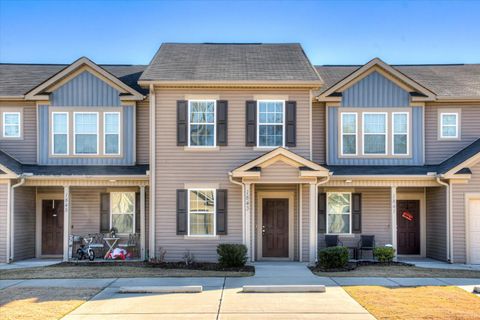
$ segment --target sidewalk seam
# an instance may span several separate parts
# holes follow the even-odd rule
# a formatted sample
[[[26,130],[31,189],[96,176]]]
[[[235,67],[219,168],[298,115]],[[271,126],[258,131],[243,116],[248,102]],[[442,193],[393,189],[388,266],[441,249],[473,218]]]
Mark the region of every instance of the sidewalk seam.
[[[220,298],[219,305],[217,313],[216,320],[220,319],[219,318],[219,314],[220,316],[221,309],[223,298],[225,286],[226,281],[226,277],[224,277],[223,285],[222,286],[222,290]]]

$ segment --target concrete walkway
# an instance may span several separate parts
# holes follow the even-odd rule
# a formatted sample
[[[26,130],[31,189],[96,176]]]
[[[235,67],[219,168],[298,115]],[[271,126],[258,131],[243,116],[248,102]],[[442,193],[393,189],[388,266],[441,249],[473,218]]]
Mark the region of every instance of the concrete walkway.
[[[405,257],[398,257],[397,260],[399,261],[413,264],[417,267],[426,268],[440,269],[455,270],[469,270],[480,271],[480,265],[454,263],[450,263],[433,259],[421,257],[409,257],[403,256]]]
[[[1,263],[0,266],[0,270],[19,269],[25,268],[40,267],[49,266],[60,263],[63,261],[60,259],[42,259],[32,258],[34,259],[29,259],[18,261],[13,262],[9,264],[5,263]]]

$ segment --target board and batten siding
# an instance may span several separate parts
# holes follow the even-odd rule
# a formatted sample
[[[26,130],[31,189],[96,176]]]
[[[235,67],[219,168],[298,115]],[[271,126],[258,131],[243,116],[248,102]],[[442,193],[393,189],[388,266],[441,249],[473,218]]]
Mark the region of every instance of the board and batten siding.
[[[391,221],[391,188],[378,188],[356,187],[352,193],[361,193],[362,197],[362,213],[361,217],[362,223],[362,233],[345,236],[339,236],[339,238],[343,243],[344,246],[356,246],[362,234],[367,235],[375,235],[375,241],[377,246],[383,246],[386,244],[392,244]],[[319,232],[318,237],[318,244],[319,248],[325,248],[325,234]],[[319,188],[320,192],[336,192],[337,189],[333,188]],[[338,193],[343,190],[338,189]]]
[[[241,187],[230,183],[227,173],[235,168],[269,151],[267,150],[258,150],[252,147],[245,147],[245,105],[247,100],[254,100],[261,95],[277,95],[297,102],[297,147],[288,148],[298,154],[307,158],[310,154],[310,99],[309,90],[213,89],[209,90],[191,89],[165,89],[157,88],[155,97],[156,105],[155,178],[157,182],[155,191],[156,233],[156,253],[158,257],[160,248],[166,250],[166,259],[172,261],[180,261],[187,250],[194,254],[198,261],[217,261],[216,246],[220,243],[242,243],[242,198]],[[192,184],[218,184],[220,189],[228,189],[228,234],[214,239],[195,239],[176,235],[176,190],[185,188],[185,183]],[[220,147],[218,151],[186,151],[183,146],[177,146],[176,139],[176,102],[196,95],[200,98],[204,95],[214,96],[219,100],[228,100],[228,145]]]
[[[342,92],[342,100],[341,105],[344,107],[359,107],[363,108],[368,107],[376,107],[380,108],[391,107],[406,107],[410,106],[410,94],[396,84],[379,73],[374,71],[347,89]]]
[[[48,105],[39,105],[38,109],[39,129],[39,164],[42,165],[135,165],[135,140],[135,106],[123,106],[123,114],[122,125],[123,135],[121,143],[121,150],[124,156],[118,157],[112,157],[104,156],[94,157],[90,156],[86,157],[76,156],[57,156],[53,157],[49,156],[50,145],[49,144],[49,137],[50,133],[49,128],[50,118]],[[72,128],[70,128],[70,134],[74,134]]]
[[[324,103],[313,103],[312,108],[312,151],[313,161],[320,164],[325,164],[326,162],[326,108]]]
[[[14,194],[15,199],[14,218],[14,251],[13,256],[16,261],[35,257],[35,244],[36,222],[36,191],[35,187],[20,187],[15,189]]]
[[[8,185],[7,181],[0,181],[0,263],[7,263],[7,226],[8,204]]]
[[[452,209],[453,218],[452,216],[453,230],[453,263],[466,263],[466,223],[465,218],[466,214],[465,201],[466,197],[465,196],[466,193],[480,193],[480,163],[478,163],[474,166],[470,167],[472,174],[470,181],[466,184],[452,184]]]
[[[446,187],[433,187],[431,188],[426,188],[426,256],[430,258],[445,261],[447,260],[447,213],[446,211],[447,205],[446,201],[447,197]]]
[[[438,164],[447,159],[473,142],[480,138],[480,105],[442,104],[428,104],[425,108],[425,160],[426,164]],[[439,113],[443,110],[450,111],[453,109],[461,110],[459,115],[460,123],[459,131],[461,140],[439,140]]]
[[[411,157],[400,157],[382,156],[357,157],[351,157],[345,158],[339,157],[340,138],[338,117],[342,107],[328,107],[327,111],[328,123],[328,164],[333,165],[423,165],[423,107],[411,107],[412,117],[412,132],[410,133],[411,137],[412,145],[410,148],[412,153]],[[391,145],[390,138],[387,145]],[[361,150],[357,150],[360,155]]]
[[[136,164],[149,164],[150,151],[150,143],[149,130],[150,126],[149,101],[145,100],[146,101],[137,102],[136,111]]]
[[[302,245],[302,261],[306,262],[310,260],[310,201],[309,203],[310,195],[310,184],[301,184],[302,200],[302,215],[301,220],[302,233],[301,237]]]
[[[51,102],[52,106],[80,106],[84,107],[113,106],[121,106],[119,91],[88,71],[84,71],[71,79],[67,82],[52,92],[51,97]]]
[[[0,115],[3,108],[9,111],[16,111],[12,109],[18,109],[18,111],[23,111],[23,121],[22,123],[23,139],[14,139],[10,140],[6,139],[0,139],[0,149],[19,161],[25,164],[35,164],[37,161],[37,131],[36,110],[36,106],[34,102],[26,101],[0,101]]]

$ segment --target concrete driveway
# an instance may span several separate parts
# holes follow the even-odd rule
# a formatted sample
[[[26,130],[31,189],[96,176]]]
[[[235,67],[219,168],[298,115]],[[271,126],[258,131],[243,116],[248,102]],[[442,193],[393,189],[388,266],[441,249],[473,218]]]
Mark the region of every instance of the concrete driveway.
[[[64,319],[74,320],[87,319],[195,319],[323,319],[375,319],[331,279],[315,277],[302,263],[277,263],[255,263],[256,273],[255,277],[238,278],[172,278],[138,279],[118,279],[112,283],[91,300],[81,306],[68,315]],[[256,284],[325,284],[328,290],[324,293],[241,293],[242,286]],[[177,294],[122,294],[117,292],[119,287],[144,285],[152,286],[159,285],[203,285],[203,293]]]

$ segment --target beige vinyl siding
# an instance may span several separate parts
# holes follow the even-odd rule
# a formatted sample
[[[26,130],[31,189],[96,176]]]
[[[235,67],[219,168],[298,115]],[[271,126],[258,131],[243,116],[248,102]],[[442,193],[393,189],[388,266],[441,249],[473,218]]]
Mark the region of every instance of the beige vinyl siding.
[[[8,204],[8,186],[7,181],[0,181],[0,263],[7,263],[7,226]]]
[[[392,244],[391,227],[391,190],[388,188],[358,188],[354,188],[353,192],[362,194],[362,235],[375,235],[376,246],[383,246],[386,244]],[[355,235],[340,236],[340,239],[345,246],[356,246],[360,238],[360,234],[353,234]],[[319,244],[319,248],[325,248],[325,234],[319,234],[318,238]],[[326,192],[335,192],[335,188],[328,188]],[[319,192],[325,192],[321,188]]]
[[[15,205],[14,212],[14,260],[20,260],[35,257],[35,243],[36,221],[36,212],[35,208],[36,204],[36,189],[33,187],[20,187],[15,189],[14,194],[15,198],[14,205]]]
[[[306,262],[311,260],[309,259],[310,253],[309,249],[310,247],[310,204],[309,200],[310,194],[310,184],[301,184],[302,200],[302,261]]]
[[[149,145],[150,141],[149,136],[150,119],[149,110],[149,101],[145,100],[137,103],[136,110],[136,164],[149,164]]]
[[[425,157],[426,164],[438,164],[450,157],[480,137],[480,105],[440,104],[430,104],[425,107]],[[443,110],[448,110],[457,109],[461,110],[459,117],[459,128],[460,140],[438,140],[438,114]]]
[[[71,233],[75,235],[86,235],[90,233],[96,233],[100,232],[100,193],[107,191],[103,188],[96,188],[92,187],[88,188],[74,188],[72,187],[70,191],[71,195]]]
[[[37,129],[36,106],[34,102],[20,101],[0,101],[0,112],[2,108],[23,108],[23,121],[22,125],[23,131],[23,139],[5,140],[0,139],[0,149],[21,162],[27,164],[35,164],[37,161]]]
[[[309,157],[310,135],[310,129],[308,124],[310,115],[309,90],[270,90],[216,89],[206,90],[184,89],[164,89],[156,88],[156,143],[156,167],[155,171],[156,187],[156,250],[158,255],[160,247],[166,250],[166,260],[180,260],[185,251],[189,250],[196,255],[197,260],[208,260],[213,261],[217,259],[216,246],[222,242],[242,243],[242,198],[240,186],[229,183],[228,172],[268,151],[245,146],[245,101],[254,99],[257,95],[277,95],[281,97],[288,95],[288,99],[297,101],[297,147],[289,149],[305,157]],[[183,189],[185,183],[216,183],[223,189],[228,189],[228,234],[217,239],[186,239],[182,236],[176,235],[176,189]],[[191,152],[176,145],[176,100],[186,100],[186,95],[194,96],[209,95],[228,102],[228,146],[220,147],[218,151],[203,152],[199,151]]]
[[[447,230],[446,221],[447,215],[446,210],[447,204],[446,200],[447,198],[446,187],[434,187],[432,188],[426,188],[426,256],[430,258],[446,261],[447,257]]]
[[[326,145],[327,141],[326,132],[326,108],[324,103],[313,103],[312,114],[312,149],[313,161],[322,164],[326,163]]]
[[[262,182],[283,182],[289,179],[298,179],[299,175],[299,169],[288,164],[280,160],[276,162],[265,168],[262,168],[261,175]]]
[[[465,219],[466,211],[465,204],[465,193],[480,193],[480,163],[477,163],[476,165],[470,168],[472,172],[472,177],[468,184],[452,184],[452,211],[453,216],[452,220],[453,226],[453,263],[466,263],[466,243],[465,234],[466,236]]]
[[[258,192],[280,192],[285,191],[294,193],[294,201],[293,226],[294,234],[289,236],[293,236],[294,252],[293,256],[295,261],[299,261],[299,219],[298,205],[299,203],[297,191],[297,185],[291,184],[286,185],[256,184],[255,187],[255,232],[257,232],[257,230],[261,230],[262,226],[259,225],[259,209],[262,204],[258,202]],[[261,242],[256,233],[255,234],[255,240],[254,244],[255,248],[255,259],[260,260],[262,258],[258,255]]]

